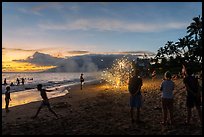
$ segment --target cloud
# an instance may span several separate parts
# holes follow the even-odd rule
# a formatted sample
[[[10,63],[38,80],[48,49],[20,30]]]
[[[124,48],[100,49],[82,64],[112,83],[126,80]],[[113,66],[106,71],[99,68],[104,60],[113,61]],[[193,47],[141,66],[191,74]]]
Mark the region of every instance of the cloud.
[[[174,29],[185,29],[188,24],[189,23],[179,22],[162,22],[156,23],[148,22],[150,23],[142,22],[131,22],[118,20],[110,19],[78,19],[71,22],[68,22],[60,24],[47,23],[43,24],[39,24],[39,27],[46,30],[81,30],[85,31],[89,30],[104,31],[108,31],[127,32],[156,32]]]
[[[50,9],[53,10],[59,10],[63,8],[63,4],[59,2],[43,3],[42,1],[42,3],[35,6],[29,7],[20,7],[17,9],[21,12],[25,14],[31,14],[29,13],[36,15],[42,16],[43,15],[42,12],[44,10]]]
[[[74,55],[81,54],[88,54],[90,52],[88,51],[68,51],[67,53],[72,55],[73,53]]]
[[[17,51],[23,51],[28,52],[26,51],[31,52],[29,51],[35,52],[37,50],[30,50],[26,49],[14,48],[2,48],[2,50]]]

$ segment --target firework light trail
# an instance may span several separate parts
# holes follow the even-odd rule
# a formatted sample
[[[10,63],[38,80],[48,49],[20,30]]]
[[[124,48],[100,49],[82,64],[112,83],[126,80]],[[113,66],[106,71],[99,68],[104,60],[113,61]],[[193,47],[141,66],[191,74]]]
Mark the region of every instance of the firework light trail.
[[[113,65],[109,68],[105,68],[107,69],[103,71],[102,75],[102,79],[109,83],[110,86],[112,86],[112,88],[118,88],[127,87],[128,83],[129,77],[132,76],[132,72],[134,71],[134,60],[130,60],[129,58],[124,56],[120,59],[115,59],[117,60],[113,61]]]

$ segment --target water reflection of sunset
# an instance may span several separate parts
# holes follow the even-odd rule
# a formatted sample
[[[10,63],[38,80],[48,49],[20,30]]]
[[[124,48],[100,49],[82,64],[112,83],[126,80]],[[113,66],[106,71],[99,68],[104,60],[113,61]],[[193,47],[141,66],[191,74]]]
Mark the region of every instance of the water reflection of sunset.
[[[48,69],[56,67],[54,66],[43,66],[35,65],[30,63],[18,62],[10,61],[6,61],[8,62],[2,62],[2,72],[33,72],[42,71]]]
[[[31,50],[26,51],[18,49],[2,49],[2,72],[33,72],[42,71],[48,69],[56,67],[54,66],[41,66],[29,63],[23,62],[12,61],[15,60],[26,59],[27,57],[32,55],[35,51]]]

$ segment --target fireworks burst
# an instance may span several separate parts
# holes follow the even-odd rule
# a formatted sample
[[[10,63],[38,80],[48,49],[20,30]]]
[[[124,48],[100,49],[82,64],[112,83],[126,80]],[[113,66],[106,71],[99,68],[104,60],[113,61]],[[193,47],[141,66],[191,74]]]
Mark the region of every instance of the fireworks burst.
[[[121,88],[128,85],[128,82],[130,75],[131,77],[134,70],[134,68],[133,61],[131,61],[127,58],[129,57],[124,57],[120,59],[116,59],[113,63],[112,67],[111,68],[107,68],[107,69],[103,71],[102,75],[102,79],[109,83],[112,87],[117,88]]]

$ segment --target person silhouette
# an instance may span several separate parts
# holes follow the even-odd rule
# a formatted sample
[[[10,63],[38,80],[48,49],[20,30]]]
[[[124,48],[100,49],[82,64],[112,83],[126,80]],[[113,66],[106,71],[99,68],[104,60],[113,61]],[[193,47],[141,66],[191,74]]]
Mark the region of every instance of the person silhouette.
[[[137,73],[136,68],[133,73],[133,75],[134,76],[130,77],[128,85],[128,90],[130,94],[130,112],[132,123],[134,123],[135,122],[134,117],[134,108],[137,108],[137,116],[136,121],[137,123],[141,123],[142,121],[140,119],[140,108],[141,108],[143,103],[142,99],[141,88],[143,84],[142,79],[142,78],[138,76],[138,71]]]
[[[7,85],[7,81],[5,77],[3,85]]]
[[[36,116],[31,117],[34,119],[38,116],[39,113],[42,108],[42,107],[47,106],[50,112],[52,112],[58,119],[58,115],[51,109],[48,97],[47,96],[46,92],[50,92],[54,90],[47,90],[42,88],[42,84],[38,84],[37,86],[37,90],[40,91],[40,94],[43,100],[42,100],[41,104],[38,109],[35,115]]]
[[[22,85],[24,85],[25,79],[23,78],[21,78],[22,82]]]
[[[81,91],[83,86],[84,81],[83,74],[82,72],[80,77],[81,87]]]
[[[20,85],[20,80],[18,78],[16,79],[17,85]]]
[[[10,91],[10,86],[8,86],[6,87],[5,98],[5,104],[6,102],[5,108],[6,112],[9,112],[9,107],[8,109],[9,105],[10,100],[11,102]]]
[[[200,105],[201,107],[201,93],[199,91],[199,84],[198,79],[195,78],[195,76],[193,76],[193,72],[191,68],[187,68],[186,71],[186,77],[184,77],[183,82],[185,85],[186,90],[187,94],[186,99],[187,115],[187,119],[185,123],[188,124],[190,124],[190,122],[192,114],[192,108],[195,106],[197,110],[200,120],[201,124],[202,122],[202,111]]]
[[[172,74],[168,71],[166,71],[164,75],[164,79],[161,84],[160,89],[160,90],[162,93],[162,106],[163,118],[163,122],[162,120],[161,124],[166,125],[168,123],[167,119],[168,113],[169,111],[170,120],[170,124],[173,124],[173,101],[174,95],[173,97],[173,92],[175,85],[173,81],[171,80],[172,78]]]

